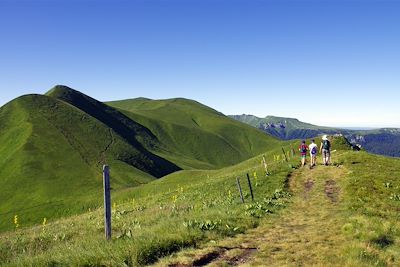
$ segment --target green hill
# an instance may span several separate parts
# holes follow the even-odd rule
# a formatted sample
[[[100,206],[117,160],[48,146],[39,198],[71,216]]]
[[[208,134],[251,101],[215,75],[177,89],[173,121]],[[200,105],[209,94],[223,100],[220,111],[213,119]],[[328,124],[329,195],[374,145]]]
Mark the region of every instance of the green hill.
[[[288,264],[326,266],[398,266],[400,262],[400,226],[398,212],[400,205],[399,182],[397,178],[400,168],[400,160],[350,150],[345,138],[333,138],[332,145],[336,151],[332,153],[333,164],[329,166],[318,165],[315,169],[297,168],[298,156],[290,157],[288,163],[275,158],[282,152],[279,146],[263,154],[269,164],[270,175],[265,177],[260,155],[235,165],[215,170],[182,170],[123,193],[127,200],[115,203],[113,210],[113,238],[111,242],[105,241],[104,237],[102,209],[96,209],[81,215],[50,222],[40,226],[0,234],[0,263],[9,266],[58,266],[62,265],[83,266],[142,266],[158,262],[156,266],[200,266],[208,264],[219,266],[243,265],[254,266],[284,266]],[[235,177],[240,177],[246,204],[241,204]],[[253,203],[246,179],[246,173],[250,174],[255,199]],[[293,144],[281,143],[286,151]]]
[[[142,110],[131,112],[118,110],[65,86],[57,86],[44,95],[28,95],[20,97],[0,108],[0,188],[4,189],[0,197],[0,231],[11,229],[13,215],[18,214],[22,219],[21,225],[25,226],[37,223],[44,217],[55,218],[83,212],[102,203],[102,183],[101,168],[104,163],[109,164],[113,171],[113,192],[121,192],[182,169],[213,169],[232,165],[278,145],[278,141],[249,126],[244,125],[194,101],[178,99],[162,101],[136,100],[135,103],[142,102]],[[128,104],[133,101],[124,101],[120,103]]]
[[[237,193],[235,177],[241,177],[245,201],[250,204],[251,200],[245,177],[246,172],[250,173],[254,188],[255,200],[262,202],[264,198],[271,198],[271,203],[268,208],[271,214],[285,206],[288,195],[284,190],[287,177],[292,170],[286,163],[272,161],[274,154],[280,153],[280,147],[269,151],[266,156],[271,174],[267,179],[264,174],[264,170],[260,163],[261,155],[235,165],[216,170],[185,170],[174,173],[144,185],[121,192],[112,192],[113,200],[112,222],[113,232],[113,242],[104,242],[103,217],[102,209],[93,209],[87,213],[62,219],[48,218],[48,224],[0,234],[0,264],[29,266],[54,265],[95,265],[116,266],[120,265],[135,266],[148,264],[156,261],[158,257],[169,254],[182,248],[195,245],[207,240],[243,233],[246,229],[256,227],[265,211],[254,206],[247,208],[241,204]],[[25,216],[17,214],[22,226],[24,224]],[[113,197],[118,194],[126,200],[120,201]],[[111,180],[114,176],[113,168],[111,168]],[[15,227],[10,219],[9,224]],[[285,149],[290,148],[285,143]]]
[[[139,98],[138,99],[110,102],[106,103],[111,106],[120,109],[124,114],[148,128],[164,145],[164,151],[160,151],[159,154],[175,163],[182,168],[219,168],[242,161],[269,149],[274,147],[280,144],[278,140],[268,135],[266,136],[263,132],[229,118],[221,113],[214,110],[195,101],[181,98],[164,100],[154,100]]]
[[[87,114],[61,101],[47,96],[29,95],[17,99],[0,109],[0,140],[2,144],[0,152],[0,187],[4,190],[1,195],[0,208],[2,215],[0,222],[0,229],[8,228],[11,217],[18,213],[25,217],[26,222],[36,222],[41,217],[55,217],[87,210],[87,208],[98,204],[102,186],[101,167],[104,162],[115,166],[115,178],[113,186],[115,190],[138,185],[156,179],[151,175],[160,176],[178,169],[175,165],[164,160],[160,163],[149,157],[150,153],[144,153],[143,149],[134,147],[110,128]]]

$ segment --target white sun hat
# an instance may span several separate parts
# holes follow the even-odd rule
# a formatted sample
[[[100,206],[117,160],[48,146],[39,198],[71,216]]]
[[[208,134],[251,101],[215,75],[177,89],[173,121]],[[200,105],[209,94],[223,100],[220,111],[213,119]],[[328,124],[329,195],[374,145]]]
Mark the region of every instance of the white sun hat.
[[[328,140],[327,135],[323,135],[322,138],[322,140]]]

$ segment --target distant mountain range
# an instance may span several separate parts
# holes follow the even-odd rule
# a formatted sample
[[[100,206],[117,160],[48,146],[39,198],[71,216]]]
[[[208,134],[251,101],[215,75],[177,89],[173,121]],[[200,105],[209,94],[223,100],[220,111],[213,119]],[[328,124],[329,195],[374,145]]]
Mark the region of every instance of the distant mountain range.
[[[299,121],[298,119],[281,117],[269,116],[263,118],[255,117],[257,116],[242,114],[244,115],[230,115],[230,117],[248,124],[283,140],[300,139],[312,138],[324,134],[342,134],[354,145],[359,145],[369,152],[377,154],[396,157],[400,157],[400,129],[396,128],[386,128],[367,130],[356,130],[319,126]]]

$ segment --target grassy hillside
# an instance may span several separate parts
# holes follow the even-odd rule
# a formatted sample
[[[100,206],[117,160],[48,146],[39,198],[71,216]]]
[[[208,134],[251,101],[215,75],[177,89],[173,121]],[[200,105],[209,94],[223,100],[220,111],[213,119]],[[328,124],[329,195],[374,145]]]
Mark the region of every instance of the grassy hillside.
[[[287,163],[273,161],[274,155],[280,153],[279,148],[265,154],[272,174],[266,178],[261,163],[262,156],[258,156],[236,165],[217,170],[186,170],[174,173],[150,183],[119,194],[124,195],[125,201],[117,201],[113,198],[112,224],[113,230],[113,240],[109,242],[104,241],[103,214],[101,209],[96,209],[82,215],[56,221],[52,218],[44,225],[0,234],[0,263],[11,266],[18,265],[26,266],[61,265],[66,264],[75,266],[90,265],[117,266],[121,265],[134,266],[152,263],[160,257],[187,247],[197,246],[209,240],[215,240],[228,236],[234,236],[258,225],[263,217],[276,213],[286,205],[289,196],[285,189],[288,174],[293,170]],[[236,177],[240,177],[246,204],[241,204],[236,185]],[[246,172],[250,174],[256,202],[252,202],[245,177]],[[24,220],[24,216],[19,216],[20,222]],[[111,168],[111,178],[115,174]]]
[[[16,213],[23,217],[22,226],[40,223],[41,217],[54,218],[83,212],[102,203],[102,183],[101,170],[104,163],[109,164],[113,170],[113,189],[118,192],[143,184],[181,169],[213,169],[231,165],[251,157],[265,150],[271,149],[280,144],[278,141],[249,126],[234,121],[211,109],[196,102],[187,100],[148,101],[141,113],[122,112],[68,87],[57,86],[44,95],[29,95],[21,97],[0,108],[0,140],[3,144],[0,148],[0,187],[4,189],[0,197],[0,232],[12,228],[10,222]]]
[[[219,266],[239,264],[254,266],[267,263],[272,266],[292,265],[343,266],[396,266],[400,264],[400,228],[398,211],[400,207],[400,184],[397,178],[400,167],[400,160],[371,155],[364,152],[352,152],[344,139],[335,139],[331,142],[335,149],[332,166],[318,166],[314,169],[302,168],[294,170],[285,162],[274,160],[281,150],[277,149],[265,153],[271,172],[271,176],[265,177],[259,156],[233,166],[211,171],[197,170],[186,170],[175,173],[127,192],[125,201],[116,203],[113,209],[113,240],[109,242],[104,241],[102,210],[94,210],[82,215],[45,224],[41,226],[1,234],[0,262],[9,266],[54,265],[71,265],[134,266],[154,263],[159,257],[174,254],[159,261],[159,266],[196,266],[209,263]],[[235,180],[239,175],[245,196],[245,205],[240,203]],[[246,173],[250,174],[256,201],[252,202],[244,177]],[[290,159],[291,166],[296,166],[297,156]],[[284,148],[289,149],[289,143]]]
[[[154,162],[108,127],[82,111],[48,96],[28,95],[17,99],[0,109],[0,140],[3,144],[0,149],[0,186],[3,190],[0,198],[0,208],[2,215],[0,222],[0,229],[6,229],[12,217],[17,213],[25,217],[25,222],[35,222],[39,224],[38,217],[55,217],[72,213],[85,211],[89,207],[99,203],[99,196],[102,187],[101,166],[106,161],[111,165],[115,165],[115,182],[113,187],[117,190],[123,188],[135,186],[153,180],[153,170],[162,170],[163,166]]]
[[[165,150],[158,154],[174,162],[179,166],[183,168],[219,168],[230,164],[234,164],[272,148],[279,146],[279,141],[270,136],[266,135],[262,132],[244,124],[231,119],[220,113],[195,101],[181,98],[164,100],[153,100],[140,98],[138,99],[110,102],[106,104],[120,109],[124,114],[148,128],[165,146]]]
[[[373,266],[400,266],[400,223],[399,219],[400,197],[400,184],[397,178],[399,174],[400,160],[373,155],[362,152],[352,152],[338,149],[333,155],[334,165],[329,167],[319,165],[315,169],[303,168],[294,171],[287,185],[292,195],[290,205],[277,216],[268,216],[257,228],[234,237],[207,243],[201,247],[187,249],[173,256],[161,260],[157,266],[192,266],[201,259],[208,266]]]

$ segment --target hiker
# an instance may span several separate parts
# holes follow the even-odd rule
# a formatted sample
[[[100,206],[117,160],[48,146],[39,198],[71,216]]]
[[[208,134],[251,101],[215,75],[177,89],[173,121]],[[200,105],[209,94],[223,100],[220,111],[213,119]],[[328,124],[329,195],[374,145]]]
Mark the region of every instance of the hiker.
[[[306,156],[308,148],[306,144],[305,140],[303,140],[299,148],[300,153],[301,157],[302,168],[303,167],[304,167],[306,163]]]
[[[329,163],[330,165],[330,160],[331,144],[327,137],[327,135],[323,135],[321,144],[320,149],[320,154],[322,151],[323,163],[326,167]]]
[[[310,168],[314,167],[315,165],[316,167],[316,157],[317,155],[318,147],[315,143],[315,140],[313,139],[311,144],[309,146],[310,155],[311,159],[311,164]]]

